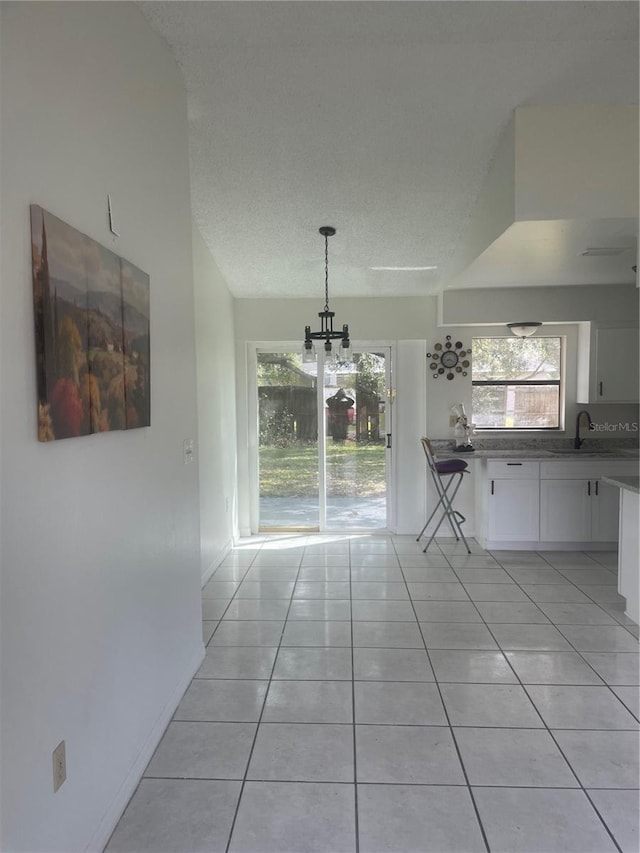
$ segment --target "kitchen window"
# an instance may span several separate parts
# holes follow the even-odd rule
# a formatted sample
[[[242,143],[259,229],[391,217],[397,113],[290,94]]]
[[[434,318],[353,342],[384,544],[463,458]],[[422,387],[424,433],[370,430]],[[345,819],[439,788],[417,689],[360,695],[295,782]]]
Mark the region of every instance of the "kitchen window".
[[[527,338],[472,338],[472,402],[473,422],[476,428],[486,430],[528,430],[561,429],[562,341],[560,337],[534,337]]]

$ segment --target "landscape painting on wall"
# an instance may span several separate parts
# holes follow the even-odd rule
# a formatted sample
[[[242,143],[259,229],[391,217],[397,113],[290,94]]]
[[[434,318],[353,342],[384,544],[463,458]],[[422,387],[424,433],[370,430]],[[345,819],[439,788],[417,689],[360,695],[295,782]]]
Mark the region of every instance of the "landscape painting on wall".
[[[100,432],[150,426],[149,275],[38,206],[30,207],[35,324],[38,406],[38,439],[48,441]]]

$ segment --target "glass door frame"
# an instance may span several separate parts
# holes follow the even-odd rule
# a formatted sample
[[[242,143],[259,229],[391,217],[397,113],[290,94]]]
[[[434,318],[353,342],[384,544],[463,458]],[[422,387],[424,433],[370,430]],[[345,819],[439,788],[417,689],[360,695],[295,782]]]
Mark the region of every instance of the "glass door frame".
[[[260,520],[259,476],[259,422],[258,399],[258,356],[259,352],[282,353],[301,352],[303,344],[299,341],[259,341],[247,342],[248,448],[250,510],[250,527],[252,535],[258,535]],[[319,521],[319,529],[310,529],[309,533],[340,534],[340,529],[326,528],[326,427],[324,391],[324,382],[317,381]],[[351,343],[354,352],[368,352],[385,351],[387,387],[385,401],[385,425],[387,432],[393,436],[395,421],[394,403],[395,399],[394,366],[396,362],[396,347],[393,341],[380,341],[358,340]],[[395,530],[395,494],[396,446],[392,437],[391,448],[386,450],[386,498],[387,522],[385,528],[358,531],[352,530],[343,532],[383,535]],[[324,378],[324,354],[318,346],[318,365],[323,367],[321,374]]]

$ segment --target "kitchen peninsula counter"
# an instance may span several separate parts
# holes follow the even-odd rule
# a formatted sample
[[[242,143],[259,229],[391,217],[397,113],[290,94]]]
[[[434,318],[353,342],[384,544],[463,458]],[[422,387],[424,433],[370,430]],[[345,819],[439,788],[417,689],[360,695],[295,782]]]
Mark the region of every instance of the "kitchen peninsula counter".
[[[618,569],[618,592],[626,598],[625,614],[638,624],[640,620],[640,553],[639,530],[640,502],[640,476],[604,476],[603,480],[613,486],[617,486],[620,490]]]

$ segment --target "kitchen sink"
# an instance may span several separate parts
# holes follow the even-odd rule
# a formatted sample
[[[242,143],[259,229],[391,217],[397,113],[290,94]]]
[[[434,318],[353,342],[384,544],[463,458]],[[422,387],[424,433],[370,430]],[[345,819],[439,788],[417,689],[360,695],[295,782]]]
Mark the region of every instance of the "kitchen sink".
[[[612,451],[608,450],[594,449],[589,449],[588,447],[579,449],[569,448],[556,449],[549,451],[555,455],[584,455],[588,454],[592,455],[597,453],[599,455],[609,455]]]
[[[566,448],[549,451],[555,456],[571,457],[608,458],[614,456],[618,457],[622,455],[627,455],[627,453],[623,453],[620,449],[605,450],[601,449],[583,449]]]

